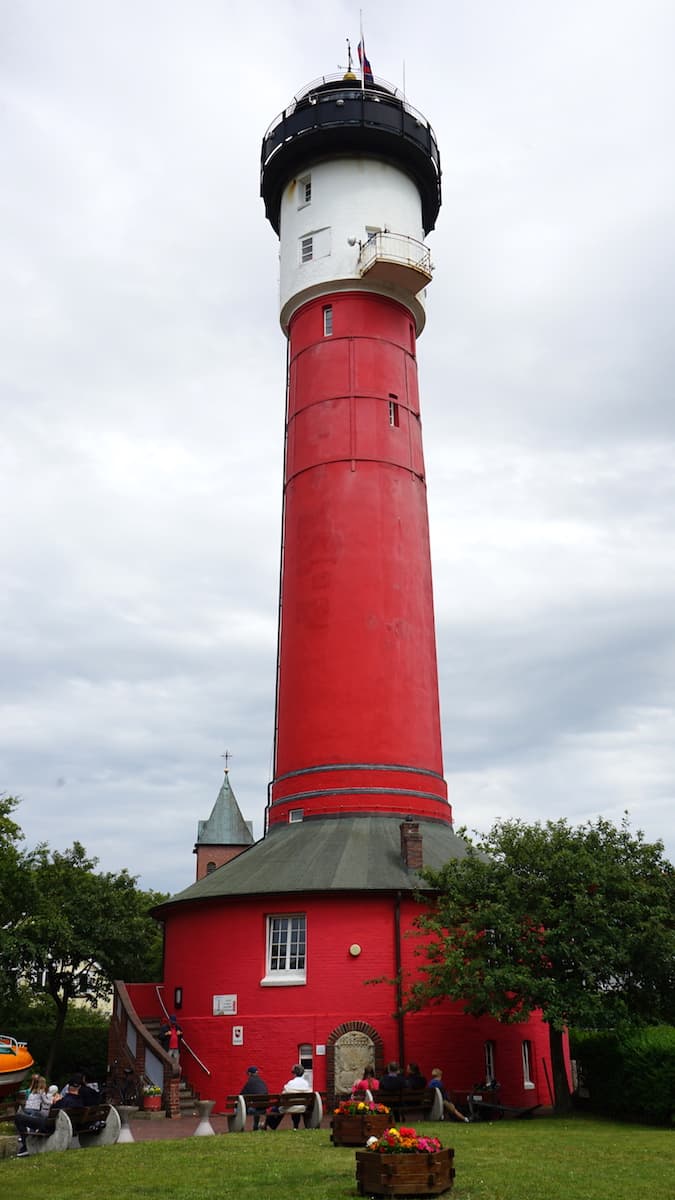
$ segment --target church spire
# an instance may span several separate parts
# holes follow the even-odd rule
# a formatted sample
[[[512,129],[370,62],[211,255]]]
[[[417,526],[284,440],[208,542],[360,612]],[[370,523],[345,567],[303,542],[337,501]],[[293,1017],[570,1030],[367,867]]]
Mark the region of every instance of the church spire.
[[[254,843],[252,824],[243,817],[230,783],[229,770],[226,764],[223,782],[209,818],[198,822],[198,832],[194,852],[197,856],[197,869],[196,878],[200,879],[232,859]],[[226,763],[230,756],[227,751]]]

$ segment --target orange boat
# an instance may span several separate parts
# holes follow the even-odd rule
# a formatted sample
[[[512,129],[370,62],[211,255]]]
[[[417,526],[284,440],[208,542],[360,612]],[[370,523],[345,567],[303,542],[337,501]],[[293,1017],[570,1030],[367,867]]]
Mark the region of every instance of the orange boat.
[[[20,1084],[34,1063],[33,1058],[29,1051],[25,1042],[20,1042],[10,1036],[0,1034],[0,1094],[12,1091]]]

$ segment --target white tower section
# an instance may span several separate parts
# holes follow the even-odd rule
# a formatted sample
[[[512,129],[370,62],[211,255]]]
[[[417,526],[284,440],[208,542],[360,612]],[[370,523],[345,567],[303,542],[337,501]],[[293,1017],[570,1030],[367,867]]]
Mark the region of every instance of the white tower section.
[[[419,188],[410,176],[393,165],[365,156],[310,163],[285,189],[280,204],[280,320],[285,330],[294,311],[311,297],[343,290],[366,290],[394,297],[412,310],[419,335],[424,324],[424,289],[430,269],[429,253],[423,242],[422,209]]]
[[[425,324],[425,289],[432,276],[430,253],[423,239],[434,226],[440,205],[440,159],[435,136],[427,120],[390,85],[377,79],[363,89],[354,76],[326,76],[305,88],[270,126],[263,140],[261,160],[261,188],[267,216],[280,238],[280,320],[286,334],[293,314],[304,304],[322,295],[345,291],[365,291],[394,299],[411,311],[418,336]]]

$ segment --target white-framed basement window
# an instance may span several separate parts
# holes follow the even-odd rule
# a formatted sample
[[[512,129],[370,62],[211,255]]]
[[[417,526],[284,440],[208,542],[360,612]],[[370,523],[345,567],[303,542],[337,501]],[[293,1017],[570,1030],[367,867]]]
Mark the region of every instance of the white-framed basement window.
[[[267,917],[266,975],[261,981],[262,986],[290,986],[304,984],[306,980],[306,916],[302,914],[274,914]]]
[[[495,1068],[495,1045],[494,1041],[489,1040],[484,1043],[485,1069],[485,1081],[488,1086],[496,1080]]]
[[[522,1044],[523,1085],[525,1089],[532,1090],[535,1086],[532,1077],[531,1060],[532,1062],[531,1042],[525,1039]]]

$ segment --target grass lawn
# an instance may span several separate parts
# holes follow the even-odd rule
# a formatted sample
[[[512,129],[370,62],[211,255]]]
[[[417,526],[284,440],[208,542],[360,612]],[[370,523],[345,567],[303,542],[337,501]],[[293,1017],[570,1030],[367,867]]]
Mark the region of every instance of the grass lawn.
[[[8,1200],[31,1200],[38,1194],[51,1200],[91,1200],[91,1196],[172,1200],[347,1200],[356,1196],[354,1150],[332,1147],[327,1130],[244,1134],[134,1144],[0,1161],[0,1195]],[[675,1142],[671,1131],[579,1117],[570,1120],[552,1119],[459,1125],[424,1123],[424,1129],[455,1149],[456,1187],[445,1195],[453,1200],[672,1200],[675,1196]]]

